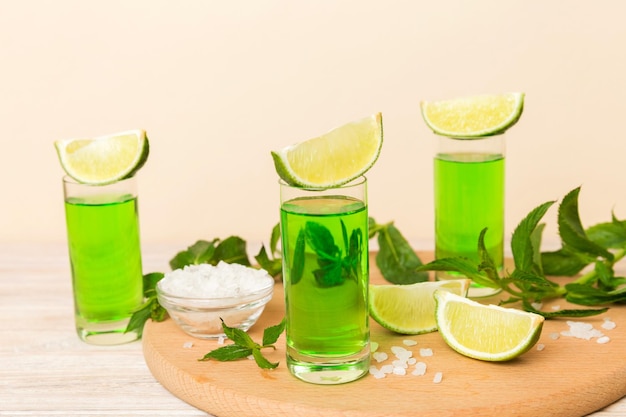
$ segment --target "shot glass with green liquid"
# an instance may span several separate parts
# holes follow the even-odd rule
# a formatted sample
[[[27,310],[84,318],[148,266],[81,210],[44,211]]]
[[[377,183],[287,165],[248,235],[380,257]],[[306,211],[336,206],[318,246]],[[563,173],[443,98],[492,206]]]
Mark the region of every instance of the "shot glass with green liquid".
[[[456,257],[462,256],[472,259],[478,264],[478,241],[481,230],[488,228],[485,237],[485,247],[496,264],[502,270],[504,257],[504,235],[505,141],[504,134],[468,139],[460,139],[441,136],[437,137],[437,151],[434,161],[435,241],[435,258]],[[469,291],[469,297],[482,297],[492,295],[498,290],[473,284]],[[436,279],[450,279],[459,278],[456,274],[448,272],[436,272]]]
[[[340,384],[358,379],[368,372],[370,359],[368,299],[369,270],[368,249],[368,214],[365,176],[338,188],[320,189],[309,189],[290,186],[281,181],[281,220],[283,271],[286,311],[287,365],[290,372],[299,379],[316,384]]]
[[[67,234],[73,286],[76,332],[84,342],[99,345],[112,345],[130,342],[140,338],[136,332],[124,333],[133,311],[139,307],[143,300],[143,286],[137,203],[137,181],[135,177],[104,185],[90,185],[77,182],[66,176],[63,180]]]

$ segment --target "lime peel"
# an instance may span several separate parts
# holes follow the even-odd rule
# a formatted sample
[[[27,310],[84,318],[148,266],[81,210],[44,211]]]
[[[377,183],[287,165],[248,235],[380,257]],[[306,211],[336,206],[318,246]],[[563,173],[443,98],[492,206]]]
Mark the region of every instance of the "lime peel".
[[[498,94],[489,94],[435,101],[421,101],[420,106],[422,116],[426,124],[435,134],[460,139],[474,139],[501,134],[517,123],[523,113],[525,93],[517,92]]]
[[[137,129],[89,139],[72,139],[58,140],[54,142],[61,165],[68,176],[81,183],[96,185],[112,183],[132,176],[146,163],[149,153],[149,143],[145,130]]]
[[[383,140],[382,113],[377,113],[368,117],[357,120],[338,127],[320,136],[288,146],[279,150],[271,152],[277,172],[281,179],[290,185],[311,188],[332,188],[345,184],[364,174],[372,167],[378,158],[382,147]]]
[[[445,291],[436,290],[434,294],[436,305],[436,320],[439,331],[445,341],[452,349],[465,356],[486,361],[506,361],[517,357],[531,349],[539,339],[545,318],[540,315],[512,308],[506,308],[494,305],[485,305],[473,300]]]
[[[370,284],[369,305],[371,317],[384,328],[400,334],[419,334],[431,332],[437,330],[437,326],[435,318],[435,301],[432,294],[437,290],[449,291],[462,296],[466,296],[471,282],[468,278],[442,281],[429,281],[406,285],[376,285]]]

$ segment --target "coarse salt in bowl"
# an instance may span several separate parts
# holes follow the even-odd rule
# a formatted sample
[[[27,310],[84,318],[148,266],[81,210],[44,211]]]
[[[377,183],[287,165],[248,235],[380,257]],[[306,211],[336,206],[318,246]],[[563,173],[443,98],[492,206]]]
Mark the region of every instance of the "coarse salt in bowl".
[[[222,319],[227,326],[241,329],[246,331],[257,321],[273,294],[274,280],[266,271],[238,264],[231,264],[221,261],[215,266],[208,264],[191,265],[166,273],[156,286],[159,303],[167,310],[170,316],[184,332],[194,337],[205,339],[223,337]]]

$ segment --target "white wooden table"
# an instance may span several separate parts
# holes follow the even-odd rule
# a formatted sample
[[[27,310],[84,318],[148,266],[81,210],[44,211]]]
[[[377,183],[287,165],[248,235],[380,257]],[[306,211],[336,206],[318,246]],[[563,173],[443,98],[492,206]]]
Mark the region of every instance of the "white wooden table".
[[[75,334],[70,273],[65,243],[44,245],[8,244],[0,245],[0,416],[207,416],[207,414],[174,397],[153,378],[145,364],[140,342],[111,347],[99,347],[82,343]],[[174,246],[144,246],[144,272],[168,271],[168,261],[182,247]],[[609,416],[626,416],[626,398],[593,414],[594,417]]]

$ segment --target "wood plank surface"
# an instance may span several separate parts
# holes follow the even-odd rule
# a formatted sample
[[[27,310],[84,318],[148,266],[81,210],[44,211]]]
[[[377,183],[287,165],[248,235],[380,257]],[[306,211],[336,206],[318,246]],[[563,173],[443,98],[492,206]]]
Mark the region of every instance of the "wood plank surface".
[[[437,332],[415,336],[404,336],[390,333],[371,320],[371,337],[390,358],[377,366],[392,362],[391,346],[402,346],[413,351],[416,358],[428,365],[426,375],[390,375],[380,380],[370,375],[351,383],[334,386],[320,386],[301,382],[289,374],[285,364],[284,334],[278,341],[276,351],[266,351],[268,359],[282,362],[276,370],[262,370],[251,360],[222,363],[214,361],[198,362],[205,353],[220,346],[217,341],[195,339],[185,334],[169,319],[161,323],[148,322],[144,331],[143,349],[146,362],[154,377],[173,394],[196,407],[220,417],[251,416],[286,417],[307,416],[343,417],[422,416],[585,416],[626,396],[626,305],[612,308],[604,315],[578,320],[592,324],[612,339],[608,344],[597,344],[596,339],[586,340],[559,335],[568,328],[567,320],[547,320],[537,346],[543,345],[542,351],[535,348],[515,360],[502,363],[490,363],[466,358],[451,350]],[[277,284],[275,295],[258,322],[249,332],[255,340],[260,340],[264,328],[279,322],[285,313],[281,285]],[[618,325],[614,330],[601,329],[601,325],[608,317]],[[373,267],[371,281],[381,283],[383,279]],[[569,307],[564,301],[558,300],[544,307]],[[432,349],[433,356],[420,357],[420,349]],[[443,379],[439,384],[433,381],[437,372],[442,372]],[[409,347],[402,344],[406,339],[416,341],[417,345]],[[422,259],[427,260],[432,255],[421,253]],[[497,302],[495,298],[486,301]]]

